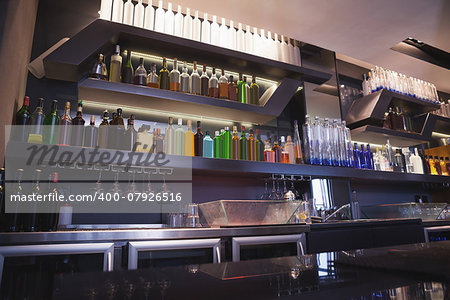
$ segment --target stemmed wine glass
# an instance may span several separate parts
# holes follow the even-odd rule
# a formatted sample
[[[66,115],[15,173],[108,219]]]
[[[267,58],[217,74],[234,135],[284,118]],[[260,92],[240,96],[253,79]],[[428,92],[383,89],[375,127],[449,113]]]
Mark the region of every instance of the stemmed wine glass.
[[[264,180],[265,184],[265,188],[264,192],[261,196],[260,198],[261,200],[265,200],[270,199],[270,192],[268,188],[268,179],[266,179]]]

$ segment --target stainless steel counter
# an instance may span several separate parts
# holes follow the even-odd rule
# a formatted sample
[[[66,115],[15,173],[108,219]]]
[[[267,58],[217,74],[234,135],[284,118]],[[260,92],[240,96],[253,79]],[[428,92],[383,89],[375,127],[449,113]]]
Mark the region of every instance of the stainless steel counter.
[[[295,234],[309,232],[310,229],[308,225],[281,225],[277,226],[240,227],[226,228],[172,228],[150,229],[128,229],[106,230],[79,230],[67,231],[45,232],[29,232],[7,233],[0,233],[0,246],[13,245],[33,244],[90,242],[111,241],[111,242],[147,240],[192,239],[233,237],[248,236],[278,235]]]

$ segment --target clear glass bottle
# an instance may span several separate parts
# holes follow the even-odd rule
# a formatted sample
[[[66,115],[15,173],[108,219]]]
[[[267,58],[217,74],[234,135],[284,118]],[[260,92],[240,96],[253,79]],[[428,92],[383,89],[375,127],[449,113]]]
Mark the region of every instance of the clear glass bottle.
[[[170,90],[173,91],[180,91],[180,72],[178,71],[177,58],[174,58],[173,61],[173,68],[169,75],[170,81]]]
[[[164,137],[161,133],[161,129],[160,128],[156,128],[154,131],[153,140],[153,149],[154,153],[164,153],[164,146],[165,148],[164,141]]]
[[[305,155],[305,162],[308,164],[312,164],[314,163],[313,144],[314,143],[313,139],[313,135],[312,124],[309,116],[307,114],[305,117],[305,122],[302,126],[303,135],[303,139]]]
[[[115,53],[111,56],[110,69],[110,74],[109,81],[114,82],[121,82],[122,59],[122,58],[120,54],[120,46],[116,45]]]
[[[194,134],[192,130],[192,124],[191,120],[187,120],[187,131],[185,132],[184,141],[185,141],[184,148],[184,155],[187,156],[194,156],[195,152],[194,151]]]
[[[210,77],[208,85],[209,89],[209,97],[219,98],[219,82],[216,74],[216,70],[213,66],[211,78]]]
[[[90,125],[85,128],[85,132],[83,146],[92,148],[96,147],[98,138],[98,129],[95,125],[95,116],[91,114],[90,121]]]
[[[187,64],[185,60],[183,63],[183,65],[182,72],[180,76],[180,91],[186,93],[190,93],[190,77],[188,73]]]
[[[280,163],[282,162],[282,148],[279,146],[277,137],[274,137],[274,140],[272,150],[274,151],[275,157],[275,162]]]
[[[329,123],[329,122],[328,118],[325,118],[324,121],[322,128],[323,129],[322,133],[323,141],[322,139],[323,157],[323,165],[331,165],[332,163],[332,153],[331,155],[332,149],[332,129]]]
[[[223,68],[222,67],[221,76],[219,79],[219,98],[225,99],[229,99],[229,92],[228,81],[225,75],[225,72]]]
[[[174,153],[174,134],[173,121],[173,117],[169,117],[168,122],[168,127],[166,128],[165,135],[164,145],[165,150],[164,152],[169,155],[173,155]]]
[[[148,75],[147,80],[147,85],[148,87],[157,88],[159,87],[159,77],[156,71],[156,65],[157,64],[153,63],[151,65],[151,70]]]
[[[178,118],[178,125],[176,131],[175,129],[174,138],[174,154],[177,155],[184,155],[184,145],[185,141],[184,140],[185,134],[184,130],[182,126],[182,119],[180,118]]]
[[[108,75],[106,66],[103,60],[104,58],[103,54],[99,54],[97,62],[94,65],[91,70],[89,74],[89,77],[103,80],[107,80],[108,79]]]
[[[405,168],[403,160],[400,149],[396,149],[396,153],[394,156],[394,164],[393,168],[395,172],[405,172]]]
[[[320,122],[320,120],[318,116],[316,116],[315,119],[313,126],[313,150],[314,164],[321,165],[323,164],[323,152],[322,145],[323,147],[322,141],[323,137],[322,136],[322,126]]]
[[[422,159],[419,155],[418,150],[416,147],[414,150],[414,154],[412,155],[410,159],[412,164],[412,172],[418,174],[424,174],[423,164]]]
[[[134,79],[134,83],[135,85],[139,85],[146,86],[147,84],[147,72],[144,66],[144,59],[141,57],[139,61],[139,65],[137,69],[135,70]]]
[[[195,60],[193,63],[193,71],[191,75],[191,93],[194,94],[199,95],[201,94],[201,90],[200,87],[201,86],[200,81],[200,76],[197,70],[197,63]]]
[[[289,163],[289,152],[287,152],[285,147],[286,145],[286,141],[284,136],[281,136],[280,141],[280,146],[282,150],[281,157],[281,162],[284,163]]]

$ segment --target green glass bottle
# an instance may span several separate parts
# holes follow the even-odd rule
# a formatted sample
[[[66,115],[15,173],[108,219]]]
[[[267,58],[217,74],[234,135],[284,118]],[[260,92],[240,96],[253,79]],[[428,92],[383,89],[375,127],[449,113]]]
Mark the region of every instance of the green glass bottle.
[[[23,106],[17,111],[15,121],[15,125],[19,125],[14,127],[14,133],[13,135],[14,139],[23,142],[27,141],[28,137],[28,131],[29,127],[25,125],[29,125],[31,121],[31,114],[29,110],[29,105],[30,99],[28,96],[24,96]]]
[[[245,128],[245,126],[242,126],[241,129],[240,148],[240,160],[248,160],[248,141],[246,137]]]
[[[134,77],[134,71],[131,60],[131,51],[129,50],[127,50],[127,59],[125,65],[123,66],[121,79],[123,83],[129,83],[129,84],[133,83]]]
[[[231,153],[232,135],[229,127],[225,127],[225,130],[223,134],[223,158],[227,159],[231,159]]]
[[[221,136],[219,131],[215,131],[214,144],[214,157],[217,158],[224,158],[223,155],[223,141],[222,136]]]
[[[246,83],[243,80],[242,73],[239,73],[239,79],[237,83],[238,101],[242,103],[247,103],[246,96],[246,91],[245,87]]]
[[[57,144],[58,142],[58,127],[60,118],[57,112],[57,100],[53,100],[50,113],[45,116],[43,124],[44,124],[43,137],[43,143],[46,144]]]
[[[170,88],[170,79],[169,72],[167,69],[167,63],[166,58],[163,58],[163,64],[159,74],[159,88],[162,89],[169,90]]]
[[[252,83],[250,87],[250,104],[258,105],[259,103],[259,87],[256,83],[256,79],[254,75],[252,77]]]
[[[256,143],[256,160],[259,161],[264,161],[264,144],[262,140],[261,139],[260,130],[259,128],[255,131],[257,132]]]

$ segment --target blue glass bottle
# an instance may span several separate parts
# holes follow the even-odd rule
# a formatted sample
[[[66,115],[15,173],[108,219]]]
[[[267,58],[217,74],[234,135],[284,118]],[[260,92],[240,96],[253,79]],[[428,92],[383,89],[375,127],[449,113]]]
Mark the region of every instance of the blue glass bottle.
[[[360,158],[360,164],[362,169],[366,169],[368,168],[367,157],[367,153],[364,149],[364,145],[361,145]]]
[[[368,169],[372,169],[373,171],[374,167],[373,154],[370,149],[370,145],[368,143],[367,145],[367,149],[366,153],[367,153],[366,159],[368,167]]]
[[[210,137],[209,132],[210,131],[206,131],[205,138],[204,136],[203,143],[203,157],[208,157],[213,158],[214,156],[214,142],[212,138]]]
[[[355,166],[355,161],[353,156],[353,152],[352,148],[351,143],[346,144],[348,145],[347,153],[348,161],[348,167],[354,168]]]
[[[361,169],[361,165],[360,150],[358,148],[358,147],[357,143],[354,143],[354,148],[353,152],[354,160],[354,164],[355,168]]]

